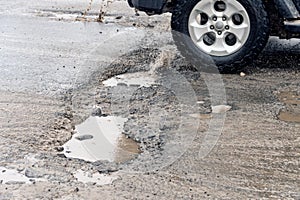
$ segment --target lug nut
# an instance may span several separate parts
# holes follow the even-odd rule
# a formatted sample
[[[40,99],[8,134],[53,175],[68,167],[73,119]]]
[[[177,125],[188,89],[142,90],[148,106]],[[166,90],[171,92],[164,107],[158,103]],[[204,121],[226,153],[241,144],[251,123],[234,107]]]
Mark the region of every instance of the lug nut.
[[[214,29],[214,26],[212,25],[211,24],[210,29]]]
[[[227,19],[225,16],[221,19],[224,21],[228,20]]]
[[[217,17],[213,17],[213,21],[217,21]]]
[[[227,26],[226,24],[225,29],[228,30],[229,28],[228,24]]]
[[[219,31],[217,32],[219,36],[220,35],[222,34],[222,31]]]

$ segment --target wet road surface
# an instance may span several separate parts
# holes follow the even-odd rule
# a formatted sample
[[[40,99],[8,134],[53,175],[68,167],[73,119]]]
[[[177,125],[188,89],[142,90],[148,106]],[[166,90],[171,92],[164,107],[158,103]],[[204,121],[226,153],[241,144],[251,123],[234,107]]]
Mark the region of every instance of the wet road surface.
[[[280,113],[290,113],[299,116],[299,40],[280,40],[272,37],[265,50],[251,68],[245,68],[243,77],[237,74],[222,75],[229,109],[221,133],[215,146],[209,155],[203,159],[199,157],[199,151],[213,115],[211,101],[203,76],[197,72],[180,57],[175,49],[169,32],[168,17],[147,17],[143,15],[138,19],[128,8],[125,1],[116,1],[109,14],[110,23],[91,23],[73,20],[75,16],[89,7],[87,1],[17,1],[12,2],[0,1],[0,43],[0,91],[0,156],[0,176],[5,184],[0,184],[0,199],[87,199],[99,199],[99,195],[104,199],[216,199],[220,198],[235,199],[252,198],[299,199],[300,195],[299,169],[300,143],[299,122],[280,117]],[[121,133],[137,141],[142,151],[139,157],[122,165],[104,160],[89,162],[78,159],[66,158],[64,146],[76,133],[76,126],[88,119],[95,106],[100,109],[103,117],[116,115],[127,119]],[[150,82],[141,86],[135,81],[121,79],[134,76],[120,75],[131,71],[139,74],[156,73],[158,80],[165,68],[176,69],[194,90],[197,102],[197,108],[178,103],[173,93],[167,90],[151,77]],[[171,164],[157,163],[161,155],[168,151],[173,152],[180,152],[184,155],[171,155],[164,163],[176,158]],[[197,130],[195,137],[187,142],[189,148],[181,149],[176,147],[187,147],[179,143],[190,137],[189,132],[193,129]],[[96,17],[99,1],[94,1],[90,17]],[[91,139],[92,133],[84,133],[75,139]],[[179,115],[185,117],[187,123],[180,127]],[[155,164],[161,165],[164,167],[153,172]],[[113,20],[120,15],[123,20],[118,23]],[[173,83],[177,89],[181,87],[183,82]],[[199,118],[199,126],[195,126],[195,116]],[[6,180],[12,173],[16,180]],[[125,94],[132,94],[128,100]],[[108,78],[111,82],[101,82]],[[62,16],[68,17],[65,21]]]

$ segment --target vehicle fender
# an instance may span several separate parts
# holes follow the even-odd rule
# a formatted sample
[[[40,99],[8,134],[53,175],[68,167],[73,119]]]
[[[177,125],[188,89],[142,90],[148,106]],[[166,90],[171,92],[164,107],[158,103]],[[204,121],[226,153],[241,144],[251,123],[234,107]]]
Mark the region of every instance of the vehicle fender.
[[[157,14],[163,13],[162,12],[163,8],[166,3],[166,0],[128,0],[131,5],[139,10],[147,12],[153,12]]]
[[[293,1],[299,12],[300,14],[300,0],[293,0]]]
[[[274,2],[279,11],[280,14],[286,19],[296,19],[300,17],[299,11],[298,11],[296,6],[292,0],[274,0]],[[296,0],[294,1],[298,1],[300,0]]]

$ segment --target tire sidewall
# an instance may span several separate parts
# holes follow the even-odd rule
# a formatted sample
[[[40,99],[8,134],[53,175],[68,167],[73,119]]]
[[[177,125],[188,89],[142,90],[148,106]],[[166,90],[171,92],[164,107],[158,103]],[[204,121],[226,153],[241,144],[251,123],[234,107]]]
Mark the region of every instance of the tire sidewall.
[[[192,53],[188,56],[197,55],[200,57],[198,58],[188,58],[189,60],[194,61],[203,59],[207,59],[207,55],[212,58],[216,65],[221,66],[221,71],[223,66],[229,65],[232,63],[238,64],[238,61],[243,60],[243,58],[251,52],[252,52],[256,45],[253,44],[257,43],[261,39],[260,35],[264,35],[267,30],[263,30],[267,26],[268,20],[260,20],[262,19],[266,19],[266,14],[264,10],[257,6],[258,4],[262,4],[262,0],[237,0],[246,10],[250,20],[250,31],[247,40],[243,46],[237,51],[232,54],[225,56],[211,56],[203,51],[194,43],[190,37],[189,28],[189,23],[188,25],[190,15],[195,6],[201,1],[206,1],[204,0],[193,0],[189,1],[186,1],[181,8],[177,8],[172,17],[172,30],[179,33],[172,34],[175,35],[174,39],[178,41],[178,38],[184,44],[181,46],[187,48],[185,52],[190,52]],[[198,62],[192,64],[200,64]],[[183,56],[187,57],[186,55]]]

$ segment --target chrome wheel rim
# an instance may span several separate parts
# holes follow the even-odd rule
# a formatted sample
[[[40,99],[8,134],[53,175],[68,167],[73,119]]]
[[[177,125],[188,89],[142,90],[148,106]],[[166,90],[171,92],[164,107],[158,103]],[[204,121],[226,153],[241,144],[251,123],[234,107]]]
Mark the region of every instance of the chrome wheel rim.
[[[246,10],[238,1],[234,0],[201,0],[193,9],[190,14],[188,23],[189,27],[189,33],[192,40],[196,46],[206,53],[213,56],[227,56],[233,54],[239,50],[246,42],[249,36],[250,32],[250,19],[248,14]]]

